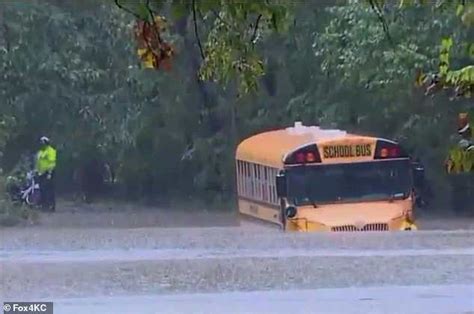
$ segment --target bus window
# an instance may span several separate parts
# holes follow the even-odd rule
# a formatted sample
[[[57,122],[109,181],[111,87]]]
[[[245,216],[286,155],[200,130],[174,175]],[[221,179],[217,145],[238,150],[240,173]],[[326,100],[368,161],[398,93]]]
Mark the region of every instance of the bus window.
[[[278,204],[278,199],[276,191],[276,183],[277,169],[272,168],[271,171],[271,179],[270,177],[272,188],[271,190],[272,194],[272,201],[274,204]]]
[[[240,162],[240,172],[241,180],[240,178],[241,189],[241,193],[244,194],[245,181],[244,164],[243,162]]]
[[[237,189],[238,195],[273,204],[278,204],[278,199],[276,193],[276,188],[275,184],[277,169],[247,162],[238,160],[236,164],[237,171]]]
[[[410,165],[408,160],[398,160],[394,161],[372,162],[332,165],[309,167],[295,167],[288,171],[289,189],[289,196],[295,200],[296,205],[316,203],[329,203],[339,201],[343,201],[388,199],[396,195],[401,195],[408,197],[411,185],[410,172]]]
[[[254,196],[253,181],[253,176],[252,172],[251,165],[250,163],[247,163],[248,179],[248,192],[247,196],[249,197],[253,197]]]
[[[256,181],[257,189],[257,197],[258,199],[262,199],[261,182],[260,170],[261,170],[259,165],[255,165],[257,177]]]
[[[237,170],[238,176],[237,180],[238,188],[238,192],[241,196],[243,193],[244,180],[243,169],[243,165],[242,161],[238,161],[237,164]]]
[[[262,184],[263,190],[263,200],[267,202],[269,202],[269,188],[268,171],[268,167],[263,166],[263,180]]]
[[[254,186],[254,198],[259,198],[258,195],[258,180],[257,169],[257,165],[253,164],[252,163],[253,173],[253,181],[252,179]]]
[[[240,177],[241,179],[240,170],[240,162],[238,161],[236,161],[236,169],[237,175],[236,179],[237,183],[237,192],[240,196],[241,193],[240,186]]]
[[[250,184],[251,178],[250,180],[249,164],[246,162],[244,162],[244,166],[245,184],[244,195],[248,197],[249,195],[250,197]]]

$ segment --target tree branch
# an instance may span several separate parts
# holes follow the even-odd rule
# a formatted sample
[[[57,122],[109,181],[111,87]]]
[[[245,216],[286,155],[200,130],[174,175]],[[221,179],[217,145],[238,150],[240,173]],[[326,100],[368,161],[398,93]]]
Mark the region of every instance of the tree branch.
[[[150,4],[150,0],[147,0],[146,3],[146,9],[147,9],[152,21],[152,23],[155,27],[156,30],[156,24],[154,14],[149,5]]]
[[[6,51],[10,52],[10,43],[9,28],[6,21],[4,9],[3,9],[0,15],[1,19],[0,22],[2,22],[3,30],[3,39],[5,43],[5,47]]]
[[[193,0],[192,3],[193,20],[194,26],[194,30],[198,45],[200,50],[201,56],[203,60],[205,59],[205,55],[203,49],[199,35],[197,23],[196,14],[196,7],[195,0]]]
[[[253,34],[251,38],[251,39],[252,44],[255,40],[257,36],[257,34],[259,23],[262,17],[262,13],[261,15],[260,13],[256,20],[254,29]]]
[[[369,0],[370,6],[371,4],[372,9],[376,14],[378,18],[381,23],[385,34],[388,40],[392,45],[394,44],[389,31],[388,26],[382,12],[378,6],[378,4],[374,3],[374,0]]]
[[[125,7],[119,3],[119,0],[114,0],[116,6],[120,9],[131,14],[137,18],[138,19],[142,19],[138,14],[129,9]]]
[[[213,14],[214,14],[217,19],[227,26],[227,27],[232,28],[232,27],[227,21],[223,20],[220,16],[215,10],[211,10]]]
[[[151,9],[149,5],[150,4],[150,0],[147,0],[146,3],[146,7],[151,18],[154,30],[154,32],[157,37],[158,41],[161,45],[162,42],[162,39],[159,32],[158,28],[156,24],[154,12]]]
[[[9,32],[9,28],[5,21],[3,25],[4,31],[4,35],[5,47],[8,52],[10,51],[10,47]]]
[[[150,0],[147,0],[146,5],[147,10],[149,11],[150,15],[156,14],[160,13],[156,11],[151,8],[150,4]]]

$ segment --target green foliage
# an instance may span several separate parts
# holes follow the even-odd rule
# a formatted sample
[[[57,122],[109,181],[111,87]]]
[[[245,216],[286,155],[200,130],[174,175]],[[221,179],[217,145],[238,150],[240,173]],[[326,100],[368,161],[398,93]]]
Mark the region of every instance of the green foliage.
[[[470,98],[474,87],[473,64],[464,65],[457,70],[453,70],[450,66],[450,52],[453,45],[453,36],[441,39],[441,51],[439,59],[439,70],[436,74],[426,75],[420,72],[416,78],[418,86],[422,85],[422,79],[427,85],[427,94],[443,89],[453,89],[456,97],[461,96]],[[399,5],[399,9],[410,10],[416,4],[424,9],[428,9],[434,14],[438,14],[442,12],[449,14],[452,19],[453,16],[462,17],[458,22],[460,22],[469,29],[474,21],[474,3],[461,0],[454,1],[440,0],[435,2],[425,1],[400,0]],[[389,28],[387,26],[387,22],[386,15],[382,12],[390,5],[388,1],[380,0],[367,0],[384,27],[385,34],[391,41]],[[467,46],[465,55],[468,57],[468,62],[472,62],[472,54],[471,50],[472,42],[472,33],[469,38],[465,38],[463,41],[456,38],[457,44],[461,47]]]
[[[5,20],[8,31],[5,45],[0,56],[0,67],[2,71],[1,89],[6,92],[1,95],[1,114],[10,122],[7,129],[9,139],[7,148],[10,157],[4,162],[8,168],[15,164],[25,145],[29,146],[30,154],[35,149],[38,137],[45,133],[54,135],[55,144],[60,148],[62,160],[79,158],[92,150],[101,151],[105,154],[119,154],[120,145],[127,146],[133,136],[129,136],[138,115],[142,100],[147,96],[135,82],[135,77],[142,74],[137,72],[132,53],[133,49],[128,37],[129,31],[125,19],[119,19],[125,14],[118,10],[110,10],[109,6],[99,6],[97,12],[82,11],[80,15],[72,8],[65,9],[51,4],[31,0],[28,5],[12,3],[5,7]]]
[[[443,199],[442,187],[447,185],[445,175],[442,171],[442,164],[451,141],[450,136],[456,132],[454,118],[458,111],[462,111],[473,105],[468,101],[458,100],[450,106],[446,106],[448,99],[443,95],[436,98],[426,98],[413,89],[413,82],[418,70],[429,71],[439,66],[440,39],[450,33],[453,40],[449,57],[449,64],[456,67],[466,61],[465,45],[454,44],[466,41],[469,37],[469,30],[464,27],[453,12],[449,10],[436,10],[428,6],[411,7],[401,10],[389,6],[383,11],[385,27],[371,6],[362,6],[359,1],[353,1],[351,5],[326,8],[332,17],[323,31],[316,34],[313,48],[322,70],[333,83],[331,90],[339,90],[339,94],[334,101],[338,101],[335,120],[347,127],[397,139],[414,155],[420,157],[427,166],[429,176],[436,190],[439,189],[438,200]],[[336,81],[342,79],[342,85]],[[388,29],[390,37],[386,37]]]
[[[5,199],[0,198],[0,228],[5,227],[9,227],[24,223],[35,224],[38,218],[38,213],[33,210],[26,207],[18,206],[13,205],[12,203]]]
[[[256,49],[256,45],[273,32],[283,32],[288,28],[290,2],[282,1],[243,1],[233,2],[226,0],[194,1],[173,0],[166,3],[162,1],[127,1],[119,0],[114,2],[124,10],[132,14],[135,18],[151,21],[153,15],[162,12],[170,11],[172,20],[176,20],[191,17],[197,43],[200,47],[203,60],[199,75],[201,79],[217,82],[225,86],[234,81],[237,83],[239,94],[244,95],[257,90],[258,81],[264,73],[263,61]],[[200,31],[204,31],[207,35],[205,41],[201,44]]]
[[[8,32],[6,37],[0,30],[0,144],[4,156],[0,164],[9,174],[23,153],[31,154],[36,148],[37,138],[44,133],[51,137],[59,150],[58,187],[75,189],[72,172],[92,158],[106,159],[115,169],[120,195],[131,197],[192,197],[231,199],[234,191],[234,144],[247,136],[269,129],[293,124],[295,120],[400,140],[414,156],[421,157],[439,198],[443,195],[447,183],[442,165],[451,142],[450,135],[456,132],[454,119],[458,112],[473,106],[468,100],[459,99],[447,106],[448,97],[426,97],[412,87],[418,68],[426,72],[439,68],[440,40],[450,34],[453,43],[448,55],[449,69],[461,69],[465,64],[469,31],[452,10],[437,10],[424,6],[415,6],[400,10],[396,6],[384,13],[391,40],[386,37],[386,30],[370,6],[362,6],[360,0],[344,4],[297,2],[292,8],[284,1],[261,2],[195,1],[195,18],[191,1],[150,1],[151,10],[168,18],[170,28],[169,39],[176,47],[177,53],[171,72],[141,70],[131,29],[135,16],[109,3],[104,5],[91,2],[89,8],[77,8],[76,2],[34,1],[3,4]],[[119,0],[130,12],[138,12],[134,5],[147,2]],[[195,25],[202,42],[203,58],[198,44]],[[288,24],[290,10],[294,16],[294,23]],[[252,97],[235,97],[252,92]],[[255,33],[256,20],[262,14]]]
[[[15,205],[10,201],[8,197],[6,192],[8,184],[9,184],[8,180],[0,168],[0,228],[14,226],[24,222],[35,223],[38,217],[37,213],[30,209],[26,207]]]

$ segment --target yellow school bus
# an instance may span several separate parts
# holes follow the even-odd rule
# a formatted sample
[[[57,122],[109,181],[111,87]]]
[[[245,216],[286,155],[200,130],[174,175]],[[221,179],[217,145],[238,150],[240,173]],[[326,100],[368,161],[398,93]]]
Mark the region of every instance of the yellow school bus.
[[[239,144],[236,153],[236,169],[238,205],[241,214],[277,224],[287,231],[370,231],[415,230],[413,211],[415,206],[414,177],[423,171],[422,167],[414,167],[410,158],[397,143],[386,139],[357,135],[340,130],[324,129],[314,126],[304,126],[299,121],[292,127],[261,133],[246,139]]]

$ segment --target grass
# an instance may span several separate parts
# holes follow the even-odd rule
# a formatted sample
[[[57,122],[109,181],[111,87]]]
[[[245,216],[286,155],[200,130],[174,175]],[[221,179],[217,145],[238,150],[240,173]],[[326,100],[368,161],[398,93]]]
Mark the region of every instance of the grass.
[[[7,181],[6,177],[2,175],[2,170],[0,167],[0,227],[10,227],[18,225],[27,223],[31,224],[37,221],[39,216],[37,212],[25,206],[16,205],[11,202],[6,191]]]
[[[13,204],[9,201],[0,199],[0,227],[10,227],[26,223],[34,223],[38,217],[38,213],[33,210],[28,208],[24,206],[17,206]]]

